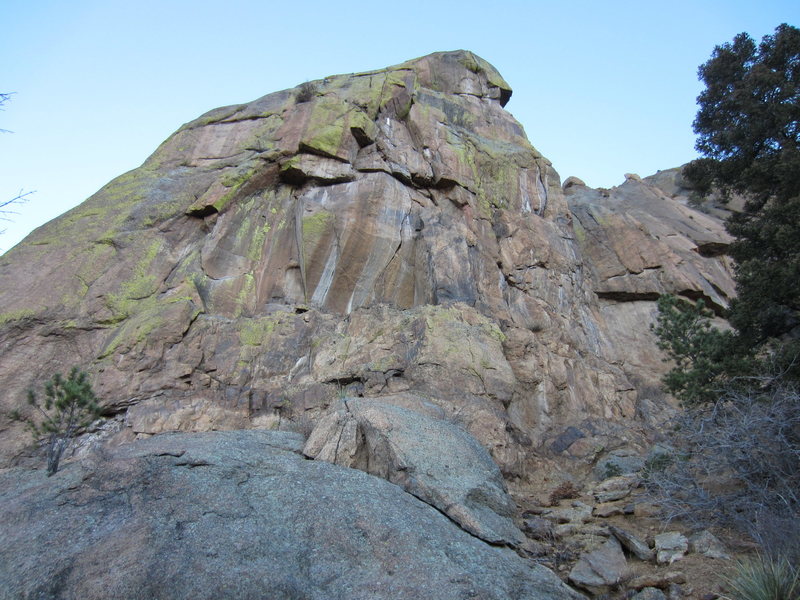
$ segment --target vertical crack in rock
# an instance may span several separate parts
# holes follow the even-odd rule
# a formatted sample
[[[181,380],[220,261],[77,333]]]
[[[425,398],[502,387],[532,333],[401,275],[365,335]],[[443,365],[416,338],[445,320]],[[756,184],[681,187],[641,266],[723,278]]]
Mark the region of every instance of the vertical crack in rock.
[[[544,216],[548,202],[547,187],[547,173],[545,172],[543,181],[543,179],[541,170],[538,164],[536,164],[536,187],[540,202],[539,210],[535,213],[540,217]]]

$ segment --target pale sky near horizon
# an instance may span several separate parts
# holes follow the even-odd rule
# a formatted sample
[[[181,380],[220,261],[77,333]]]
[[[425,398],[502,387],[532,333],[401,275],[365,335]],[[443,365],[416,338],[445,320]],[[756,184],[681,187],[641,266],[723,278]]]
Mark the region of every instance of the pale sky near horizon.
[[[713,48],[745,30],[757,41],[783,22],[800,27],[800,4],[797,0],[632,2],[562,1],[451,2],[409,0],[403,3],[306,1],[297,2],[177,0],[122,2],[114,0],[0,0],[0,20],[5,26],[0,42],[0,92],[15,92],[0,114],[0,142],[0,199],[12,198],[21,190],[36,190],[9,223],[0,221],[0,250],[8,250],[36,227],[80,203],[113,178],[140,165],[180,125],[215,107],[251,101],[266,94],[330,75],[382,68],[439,50],[470,49],[494,65],[515,91],[506,108],[520,121],[533,145],[551,161],[563,180],[574,174],[595,188],[621,184],[627,171],[645,176],[695,158],[692,125],[700,86],[696,68],[710,57]]]

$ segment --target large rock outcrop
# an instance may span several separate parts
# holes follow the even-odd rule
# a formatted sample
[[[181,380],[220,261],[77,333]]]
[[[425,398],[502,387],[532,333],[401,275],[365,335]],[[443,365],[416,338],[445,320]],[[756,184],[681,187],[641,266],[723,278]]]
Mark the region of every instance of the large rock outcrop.
[[[269,598],[275,600],[307,600],[432,598],[577,600],[581,597],[545,568],[522,559],[509,549],[490,546],[453,525],[443,514],[391,484],[361,472],[301,457],[302,437],[286,432],[242,431],[156,436],[69,464],[50,479],[41,471],[17,468],[0,473],[0,532],[0,598],[7,600],[26,598],[62,600]]]
[[[732,280],[733,262],[725,253],[732,239],[726,231],[722,220],[692,207],[681,190],[666,184],[664,176],[644,179],[629,174],[622,185],[609,190],[598,190],[579,185],[566,186],[565,192],[573,217],[573,228],[591,277],[608,337],[616,355],[629,374],[652,378],[662,372],[662,355],[655,350],[648,326],[653,320],[653,304],[660,294],[672,293],[694,300],[703,299],[707,305],[719,312],[726,308],[736,291]]]
[[[572,184],[565,194],[550,163],[531,146],[518,122],[503,108],[512,92],[494,67],[467,51],[438,53],[379,71],[331,77],[240,105],[217,109],[180,128],[139,168],[114,180],[83,204],[37,230],[0,259],[0,401],[3,409],[18,405],[25,389],[55,371],[78,364],[90,371],[109,420],[97,436],[120,442],[161,432],[281,427],[327,415],[340,392],[370,398],[411,391],[439,407],[486,447],[505,475],[524,478],[537,468],[537,449],[569,448],[552,442],[570,426],[583,437],[603,435],[623,421],[629,430],[640,400],[634,376],[653,382],[662,366],[649,329],[657,293],[674,292],[724,306],[733,290],[724,249],[728,239],[719,223],[636,177],[610,192]],[[26,440],[20,427],[0,420],[0,466],[24,460]]]
[[[489,543],[521,545],[524,537],[512,521],[517,508],[508,494],[500,472],[486,450],[469,434],[456,424],[447,422],[420,401],[400,394],[400,397],[384,397],[383,401],[360,399],[343,399],[338,408],[320,421],[305,444],[304,453],[310,457],[361,470],[388,480],[441,511],[467,531]],[[413,409],[408,409],[409,401]]]

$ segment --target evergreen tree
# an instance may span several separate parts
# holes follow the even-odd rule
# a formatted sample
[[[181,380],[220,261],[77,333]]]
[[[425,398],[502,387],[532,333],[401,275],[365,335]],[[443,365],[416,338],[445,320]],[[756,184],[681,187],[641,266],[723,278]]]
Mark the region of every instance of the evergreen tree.
[[[44,442],[47,447],[47,472],[49,476],[57,472],[61,457],[75,436],[100,416],[100,409],[86,374],[74,367],[66,379],[58,372],[45,384],[44,400],[41,404],[34,390],[28,390],[28,402],[33,414],[24,414],[19,411],[15,411],[10,414],[12,419],[25,423],[37,441]]]
[[[753,365],[738,352],[731,351],[737,346],[737,338],[732,332],[718,330],[710,323],[714,313],[707,309],[701,299],[694,304],[671,295],[662,295],[658,301],[659,313],[656,324],[651,327],[659,339],[658,346],[675,365],[663,378],[664,387],[686,406],[713,401],[718,397],[721,388],[731,374],[742,374],[751,370]]]
[[[733,191],[747,198],[744,211],[734,214],[726,225],[735,240],[730,251],[737,264],[736,277],[738,298],[732,303],[729,319],[745,346],[756,349],[769,340],[781,338],[782,351],[790,364],[798,346],[794,341],[800,336],[800,29],[783,24],[757,44],[745,33],[738,34],[732,42],[716,47],[709,61],[699,68],[699,77],[707,86],[698,98],[699,110],[693,125],[698,137],[696,148],[705,156],[687,166],[685,174],[702,194],[716,187],[726,198]]]

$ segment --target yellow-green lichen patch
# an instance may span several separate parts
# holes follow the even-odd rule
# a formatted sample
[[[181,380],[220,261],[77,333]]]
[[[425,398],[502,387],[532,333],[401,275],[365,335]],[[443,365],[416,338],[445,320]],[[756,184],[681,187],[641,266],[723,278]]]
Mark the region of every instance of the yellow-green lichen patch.
[[[313,128],[310,125],[301,143],[301,148],[313,152],[334,158],[342,158],[340,150],[343,144],[345,132],[345,119],[340,119],[329,124]]]
[[[160,282],[152,271],[152,265],[161,247],[161,241],[155,239],[147,248],[143,256],[134,267],[130,279],[123,281],[120,285],[118,293],[110,295],[107,299],[107,305],[114,315],[114,320],[120,320],[128,317],[139,310],[140,301],[153,295],[158,289]]]
[[[102,239],[114,239],[119,233],[134,208],[146,200],[147,192],[156,185],[156,175],[147,169],[141,168],[116,178],[87,200],[68,212],[39,228],[30,236],[30,242],[39,245],[51,245],[54,252],[63,249],[63,240],[68,236],[78,242],[91,242]]]
[[[352,104],[333,96],[326,96],[314,105],[304,133],[300,141],[300,149],[350,163],[356,149],[354,139],[362,146],[374,140],[377,134],[377,129],[369,113],[369,109],[357,104]]]
[[[354,75],[355,76],[332,78],[331,83],[328,87],[329,94],[325,97],[346,97],[351,104],[358,107],[367,113],[369,119],[374,119],[377,115],[382,104],[384,91],[387,86],[386,82],[388,71],[384,69],[379,71]]]
[[[268,156],[275,152],[278,152],[279,148],[277,132],[283,124],[283,119],[279,114],[275,114],[261,120],[258,126],[254,128],[252,132],[242,143],[242,149],[247,150],[252,150],[261,153],[267,153]]]
[[[239,325],[239,339],[241,343],[246,346],[260,346],[266,344],[270,335],[272,334],[278,322],[276,318],[272,317],[260,317],[262,318],[242,319]]]
[[[352,110],[348,115],[348,123],[350,130],[356,138],[361,146],[365,146],[374,141],[378,133],[377,127],[372,119],[364,112],[360,110]]]
[[[98,358],[103,359],[118,351],[126,351],[136,346],[147,342],[151,333],[165,329],[175,333],[183,333],[190,323],[202,312],[192,299],[184,296],[176,297],[159,297],[154,295],[138,302],[136,313],[122,321],[120,325],[113,330]],[[160,340],[169,336],[159,335]]]
[[[586,232],[584,228],[580,222],[576,217],[573,221],[573,230],[575,235],[575,239],[581,244],[584,244],[586,240]]]
[[[106,270],[111,261],[116,257],[117,251],[113,244],[101,240],[87,246],[79,245],[69,255],[65,261],[68,264],[78,264],[73,277],[65,281],[65,285],[58,290],[62,293],[61,302],[63,306],[73,308],[78,307],[88,292],[90,287]]]
[[[320,210],[310,215],[304,216],[302,220],[302,234],[304,246],[309,247],[315,246],[323,235],[327,232],[330,225],[333,219],[333,214],[325,210]]]
[[[483,323],[481,328],[491,337],[502,343],[507,339],[505,334],[501,330],[497,324],[492,322]]]
[[[230,190],[210,205],[218,212],[221,212],[237,194],[252,178],[258,171],[256,167],[252,165],[245,165],[244,167],[227,171],[219,180],[219,183]]]
[[[248,258],[253,261],[259,261],[262,256],[265,241],[268,234],[271,230],[271,224],[266,222],[259,227],[258,226],[250,239],[250,244],[247,253]]]
[[[35,316],[36,311],[29,309],[21,309],[4,313],[0,313],[0,326],[13,321],[16,321]]]
[[[245,273],[243,276],[243,283],[238,295],[237,294],[236,303],[235,316],[240,316],[245,309],[247,304],[250,303],[253,299],[255,287],[255,277],[250,273]]]

